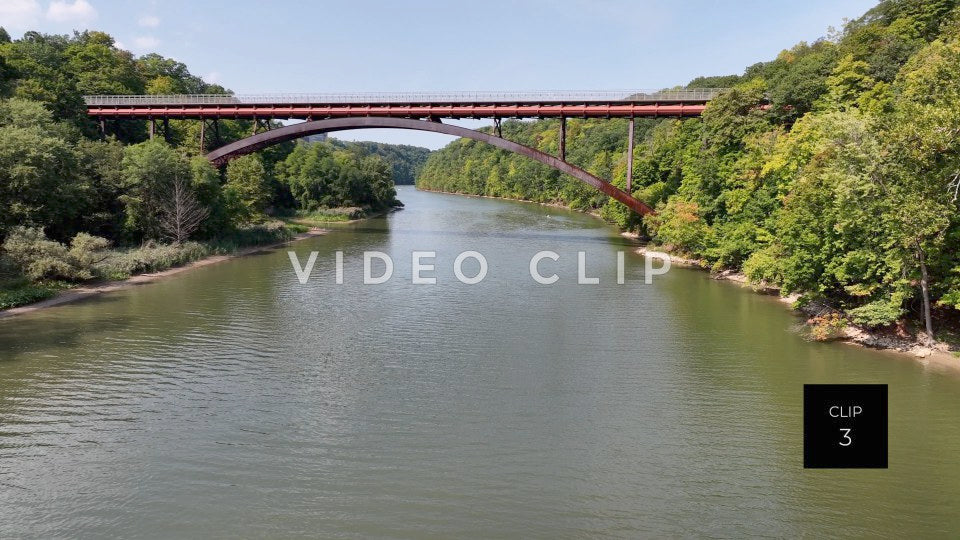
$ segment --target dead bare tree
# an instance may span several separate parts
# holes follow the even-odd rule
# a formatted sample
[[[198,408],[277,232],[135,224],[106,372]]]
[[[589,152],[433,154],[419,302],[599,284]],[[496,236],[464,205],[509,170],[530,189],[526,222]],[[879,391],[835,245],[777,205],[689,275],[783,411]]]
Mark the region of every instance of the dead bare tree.
[[[209,215],[209,210],[198,201],[189,183],[178,175],[174,179],[163,199],[159,214],[159,225],[165,236],[175,243],[181,243],[189,238],[199,227]]]

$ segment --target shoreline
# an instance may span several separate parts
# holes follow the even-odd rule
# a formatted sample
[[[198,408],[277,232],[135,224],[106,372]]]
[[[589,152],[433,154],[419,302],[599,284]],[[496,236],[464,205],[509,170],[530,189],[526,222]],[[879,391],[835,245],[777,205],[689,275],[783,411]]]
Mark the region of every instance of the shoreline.
[[[857,346],[893,354],[903,358],[909,358],[925,366],[945,368],[960,372],[960,359],[954,356],[947,343],[937,342],[931,346],[925,345],[915,339],[908,339],[891,337],[851,323],[843,328],[842,334],[826,341]],[[780,296],[778,288],[767,284],[754,284],[742,273],[727,269],[714,275],[704,261],[683,257],[667,252],[671,258],[671,263],[708,272],[711,279],[735,283],[742,287],[748,287],[755,293],[770,296],[776,295],[778,301],[792,311],[801,313],[811,318],[830,310],[824,306],[811,306],[810,310],[797,309],[792,306],[801,296],[798,292],[785,296]],[[556,203],[543,203],[528,200],[425,189],[415,185],[416,190],[428,192],[479,198],[514,201],[564,209],[592,216],[601,219],[598,213],[581,211]],[[640,242],[639,234],[627,231],[620,231],[619,236]],[[647,250],[647,245],[641,245],[634,251],[642,256]],[[805,320],[804,326],[809,326]]]
[[[328,230],[314,227],[306,232],[297,234],[289,240],[245,248],[229,254],[217,255],[211,255],[180,266],[174,267],[158,272],[138,274],[122,280],[94,283],[66,289],[47,299],[21,306],[0,310],[0,319],[31,313],[60,305],[78,301],[105,293],[122,290],[159,281],[172,276],[233,259],[271,250],[290,243],[327,234]]]
[[[103,294],[159,281],[185,272],[237,258],[275,249],[281,246],[302,240],[328,234],[330,230],[312,226],[309,230],[285,241],[245,248],[229,254],[208,256],[186,264],[158,272],[139,274],[123,280],[94,283],[63,290],[50,298],[22,306],[0,310],[0,319],[31,313]],[[856,325],[850,324],[843,328],[841,335],[826,340],[895,354],[912,359],[924,365],[951,369],[960,372],[960,359],[954,357],[946,343],[938,342],[929,347],[913,339],[892,338]],[[819,309],[815,306],[808,310],[792,307],[801,294],[794,293],[785,297],[779,295],[779,289],[765,284],[752,284],[744,274],[730,270],[713,274],[703,261],[684,257],[667,252],[671,258],[671,264],[708,272],[711,279],[734,283],[742,287],[749,287],[753,292],[769,296],[777,295],[777,301],[792,310],[812,317],[829,308]],[[487,199],[506,200],[564,209],[600,218],[597,213],[579,211],[557,203],[548,203],[510,198],[422,189],[414,185],[415,189],[427,192]],[[620,231],[619,236],[639,242],[639,235],[628,231]],[[327,223],[332,225],[351,223],[366,220],[375,215],[353,220]],[[635,248],[635,254],[644,255],[649,248],[645,244]],[[384,215],[396,209],[378,213]]]
[[[452,192],[429,189],[423,189],[415,185],[414,186],[416,190],[431,193],[447,194],[475,198],[480,198],[497,200],[518,202],[562,209],[580,213],[602,219],[598,213],[593,211],[589,212],[581,211],[559,203],[547,203],[530,200],[493,196],[472,194],[468,193]]]
[[[856,346],[897,355],[902,358],[909,358],[927,367],[946,368],[960,372],[960,358],[954,357],[946,343],[938,342],[931,346],[924,345],[915,339],[892,338],[851,323],[842,329],[841,335],[823,341]],[[764,284],[753,284],[743,273],[727,270],[714,274],[703,261],[683,257],[670,254],[672,264],[708,272],[711,279],[730,282],[736,284],[742,288],[750,288],[753,292],[768,296],[776,296],[776,300],[792,311],[810,317],[819,316],[830,309],[814,304],[808,309],[799,309],[792,306],[800,297],[800,293],[794,293],[787,296],[780,296],[778,288]],[[639,239],[635,233],[622,232],[621,236],[634,239]],[[638,254],[645,255],[648,246],[641,246],[634,251]]]
[[[376,211],[364,216],[347,220],[337,220],[331,221],[317,220],[313,220],[303,217],[279,218],[284,222],[288,224],[310,227],[313,229],[321,228],[320,225],[329,226],[351,224],[386,216],[392,213],[402,210],[403,206],[398,206]]]

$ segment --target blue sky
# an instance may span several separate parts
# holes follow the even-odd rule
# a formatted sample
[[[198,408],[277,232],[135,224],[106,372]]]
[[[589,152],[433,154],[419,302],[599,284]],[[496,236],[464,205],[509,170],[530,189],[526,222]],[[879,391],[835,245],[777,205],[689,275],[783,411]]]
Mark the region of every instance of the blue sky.
[[[408,2],[361,0],[318,1],[188,0],[0,0],[0,23],[16,38],[28,29],[60,33],[86,28],[105,30],[134,53],[158,52],[186,63],[192,72],[240,93],[438,90],[519,90],[659,88],[684,83],[697,76],[741,73],[746,66],[774,58],[778,52],[802,40],[812,41],[826,34],[829,26],[840,27],[845,18],[855,18],[877,3],[873,0],[734,1],[604,0],[549,0],[461,2],[441,1]],[[451,139],[441,135],[396,130],[344,132],[337,137],[423,145],[436,149]]]

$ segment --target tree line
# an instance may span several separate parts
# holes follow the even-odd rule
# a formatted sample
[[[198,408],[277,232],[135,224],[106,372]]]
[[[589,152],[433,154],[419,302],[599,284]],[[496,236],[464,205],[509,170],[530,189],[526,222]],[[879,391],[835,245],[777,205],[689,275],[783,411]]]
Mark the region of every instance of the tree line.
[[[701,119],[639,121],[633,168],[633,196],[655,206],[658,213],[641,220],[620,204],[546,167],[469,140],[458,140],[430,156],[418,181],[419,187],[564,204],[597,213],[658,243],[705,260],[716,269],[740,269],[753,281],[778,285],[784,293],[802,292],[802,302],[820,299],[839,309],[854,323],[876,327],[913,319],[930,338],[941,323],[957,323],[960,306],[960,127],[960,12],[954,0],[885,0],[856,20],[812,43],[802,43],[737,75],[695,78],[687,87],[731,87],[730,91],[710,102]],[[625,189],[625,120],[568,120],[567,160]],[[504,137],[556,154],[559,121],[504,122]]]

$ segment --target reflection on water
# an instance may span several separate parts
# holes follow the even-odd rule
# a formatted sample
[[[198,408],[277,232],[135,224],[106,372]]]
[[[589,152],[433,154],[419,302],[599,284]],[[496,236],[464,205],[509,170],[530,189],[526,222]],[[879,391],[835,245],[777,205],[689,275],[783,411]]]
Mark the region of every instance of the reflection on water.
[[[300,286],[283,250],[199,269],[168,280],[0,322],[0,536],[463,537],[748,535],[945,536],[960,530],[956,501],[960,498],[960,380],[897,357],[852,347],[806,342],[790,329],[797,321],[775,301],[679,268],[644,286],[641,259],[627,253],[626,285],[616,285],[616,251],[631,249],[613,230],[585,215],[532,205],[400,190],[406,209],[381,219],[339,226],[329,235],[294,244],[302,261],[310,250],[320,251],[310,282]],[[801,400],[804,382],[885,383],[890,385],[890,469],[810,472],[802,469]],[[453,278],[452,261],[463,250],[481,251],[490,263],[486,280],[470,287]],[[361,285],[362,251],[386,251],[397,266],[392,280],[380,286]],[[527,273],[530,257],[539,250],[555,250],[562,258],[546,267],[562,277],[555,286],[536,285]],[[436,251],[436,287],[410,284],[412,250]],[[600,285],[576,285],[578,251],[587,251],[588,276],[601,276]],[[334,284],[334,251],[344,250],[344,284]]]

